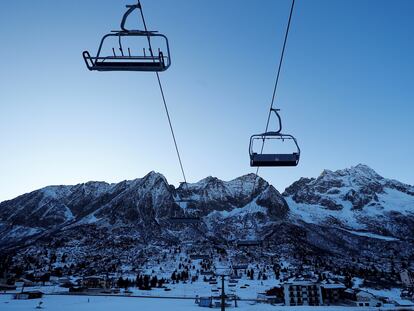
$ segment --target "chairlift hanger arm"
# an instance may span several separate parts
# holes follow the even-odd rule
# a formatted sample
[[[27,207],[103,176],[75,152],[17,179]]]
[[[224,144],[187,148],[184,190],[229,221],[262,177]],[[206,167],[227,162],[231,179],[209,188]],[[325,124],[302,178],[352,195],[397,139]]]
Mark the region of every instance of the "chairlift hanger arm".
[[[139,0],[138,3],[134,5],[127,5],[125,6],[129,9],[124,13],[121,23],[120,28],[124,31],[128,32],[132,30],[130,30],[126,28],[125,27],[126,22],[130,14],[137,9],[140,10],[142,10],[142,8]]]
[[[272,108],[271,107],[270,112],[274,112],[276,115],[278,119],[278,123],[279,127],[277,131],[276,131],[277,133],[281,132],[282,128],[282,122],[281,117],[279,113],[280,109]]]

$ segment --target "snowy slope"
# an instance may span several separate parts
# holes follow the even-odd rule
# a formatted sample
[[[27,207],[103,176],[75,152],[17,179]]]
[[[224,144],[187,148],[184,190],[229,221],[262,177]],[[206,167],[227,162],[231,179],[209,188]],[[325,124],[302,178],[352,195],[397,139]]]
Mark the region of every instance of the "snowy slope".
[[[293,184],[285,190],[284,195],[290,208],[292,217],[310,223],[337,226],[347,229],[371,231],[373,233],[398,237],[404,237],[414,234],[414,187],[397,181],[384,178],[367,166],[361,164],[348,169],[333,171],[326,170],[318,177],[309,179],[303,178]]]

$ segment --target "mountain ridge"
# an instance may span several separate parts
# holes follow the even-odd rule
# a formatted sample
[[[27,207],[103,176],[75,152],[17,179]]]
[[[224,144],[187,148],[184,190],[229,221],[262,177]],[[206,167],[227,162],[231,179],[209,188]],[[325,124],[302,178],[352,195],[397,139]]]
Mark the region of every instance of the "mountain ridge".
[[[25,249],[35,249],[41,247],[70,249],[76,259],[80,251],[92,254],[102,254],[118,252],[128,258],[134,253],[157,246],[167,247],[188,242],[221,244],[231,248],[234,242],[241,239],[265,241],[267,249],[273,252],[295,257],[295,253],[334,256],[344,257],[358,252],[370,257],[390,256],[398,250],[401,256],[410,256],[414,251],[414,241],[409,237],[414,236],[414,187],[400,182],[382,177],[368,166],[362,164],[337,171],[325,170],[316,178],[301,178],[285,189],[282,194],[265,180],[250,173],[225,182],[211,175],[194,183],[182,184],[177,187],[171,186],[162,174],[152,171],[142,177],[117,183],[91,182],[66,186],[48,186],[0,203],[0,250]],[[171,223],[171,217],[200,217],[200,223],[193,225]],[[114,244],[114,240],[123,242]]]

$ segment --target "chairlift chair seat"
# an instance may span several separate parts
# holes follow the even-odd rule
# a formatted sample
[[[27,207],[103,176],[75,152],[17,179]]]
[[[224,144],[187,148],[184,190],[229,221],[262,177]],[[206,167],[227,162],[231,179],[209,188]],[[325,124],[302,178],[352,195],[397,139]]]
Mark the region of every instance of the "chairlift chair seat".
[[[160,72],[167,70],[162,54],[158,57],[118,57],[114,56],[106,57],[91,57],[88,51],[84,51],[83,56],[86,64],[89,70],[94,71],[137,71]]]
[[[256,167],[261,166],[266,167],[281,166],[279,167],[297,166],[299,159],[299,155],[298,153],[286,154],[263,154],[253,153],[250,157],[250,164],[252,167]]]

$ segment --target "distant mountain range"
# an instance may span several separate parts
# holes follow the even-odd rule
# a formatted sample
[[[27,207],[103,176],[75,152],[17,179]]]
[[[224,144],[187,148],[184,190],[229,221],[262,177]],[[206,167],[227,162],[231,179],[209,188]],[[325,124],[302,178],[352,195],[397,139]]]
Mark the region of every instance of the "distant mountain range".
[[[324,170],[318,178],[302,178],[292,184],[281,194],[265,180],[251,173],[227,182],[210,176],[196,183],[182,184],[177,188],[169,184],[162,174],[151,172],[142,178],[113,184],[102,182],[89,182],[72,186],[49,186],[0,203],[0,250],[17,252],[44,247],[63,250],[75,259],[82,254],[117,254],[127,261],[130,255],[149,248],[180,244],[191,241],[220,244],[230,248],[237,239],[256,239],[264,242],[266,250],[288,257],[297,254],[311,254],[333,256],[344,259],[364,256],[378,258],[389,256],[409,257],[414,255],[414,187],[400,182],[382,177],[368,166],[360,164],[354,167],[335,171]],[[201,218],[200,225],[184,225],[171,222],[171,217],[197,216]]]

